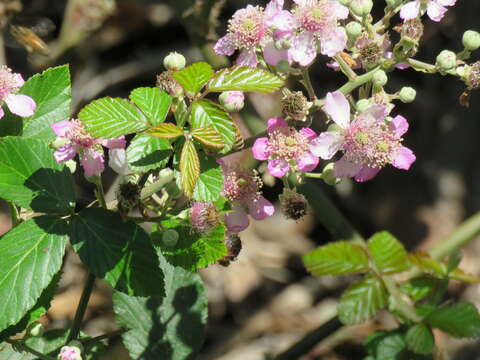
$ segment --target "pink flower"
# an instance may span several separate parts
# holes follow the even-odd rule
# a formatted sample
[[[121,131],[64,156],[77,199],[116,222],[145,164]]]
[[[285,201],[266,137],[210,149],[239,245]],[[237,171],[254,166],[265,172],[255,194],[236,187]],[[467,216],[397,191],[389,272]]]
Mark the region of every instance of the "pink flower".
[[[281,178],[287,174],[290,169],[306,172],[314,170],[317,166],[319,162],[319,158],[311,150],[311,144],[317,137],[314,131],[309,128],[304,128],[299,131],[292,127],[289,127],[282,117],[268,119],[268,137],[263,137],[256,140],[252,149],[253,157],[258,160],[268,160],[268,170],[271,175]]]
[[[81,353],[80,349],[78,347],[74,346],[63,346],[61,349],[60,353],[58,355],[58,359],[61,360],[82,360]]]
[[[31,97],[20,94],[15,94],[24,83],[24,81],[21,75],[17,73],[12,73],[11,69],[3,65],[0,68],[0,100],[5,103],[6,103],[10,111],[15,114],[22,117],[27,117],[32,116],[36,108],[35,102]],[[0,118],[4,117],[4,111],[0,107]]]
[[[208,233],[211,230],[218,225],[219,220],[218,215],[218,211],[213,203],[205,202],[194,202],[191,207],[190,212],[190,218],[192,226],[195,230],[202,234]]]
[[[222,168],[224,177],[224,188],[221,194],[232,203],[233,210],[225,215],[225,224],[230,232],[237,233],[247,228],[249,224],[248,214],[256,220],[262,220],[269,216],[273,215],[274,211],[274,206],[262,196],[260,190],[263,184],[261,180],[254,170],[245,170],[226,165],[224,161],[220,160],[218,161]]]
[[[50,126],[57,136],[56,145],[54,156],[58,163],[67,161],[73,159],[78,152],[80,160],[80,162],[84,169],[86,177],[96,176],[100,175],[104,169],[104,161],[102,145],[110,149],[122,149],[127,145],[123,136],[118,138],[110,139],[98,139],[94,138],[87,132],[82,123],[78,120],[61,121]]]
[[[408,170],[416,158],[409,148],[402,146],[402,136],[408,129],[408,121],[403,117],[398,115],[389,122],[385,121],[388,114],[388,107],[384,105],[372,105],[363,112],[359,114],[351,121],[350,108],[348,101],[341,92],[327,93],[325,110],[340,128],[339,132],[325,132],[319,135],[313,142],[312,152],[323,159],[329,160],[339,151],[343,151],[343,157],[335,163],[334,170],[336,177],[353,177],[360,182],[369,180],[375,176],[381,168],[388,164],[403,170]]]
[[[400,11],[400,17],[405,21],[411,20],[423,15],[426,11],[429,18],[435,22],[439,22],[444,16],[447,10],[447,7],[455,5],[456,0],[414,0],[403,5]]]

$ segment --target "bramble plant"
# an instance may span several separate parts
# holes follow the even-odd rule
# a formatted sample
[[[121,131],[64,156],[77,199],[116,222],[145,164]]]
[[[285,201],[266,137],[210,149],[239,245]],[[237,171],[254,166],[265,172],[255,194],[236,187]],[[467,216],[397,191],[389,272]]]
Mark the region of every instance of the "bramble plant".
[[[291,9],[284,9],[283,0],[273,0],[264,7],[250,5],[233,13],[225,35],[213,46],[217,55],[237,55],[234,66],[216,70],[206,62],[190,63],[176,51],[163,59],[165,71],[156,77],[156,86],[132,89],[128,99],[105,97],[90,102],[72,119],[69,65],[50,68],[24,82],[21,75],[6,67],[0,68],[0,98],[5,105],[0,112],[0,197],[8,202],[13,226],[0,240],[0,341],[12,345],[0,347],[0,359],[17,359],[15,353],[24,353],[22,359],[66,360],[95,359],[104,339],[120,335],[132,359],[192,359],[201,351],[207,319],[206,292],[196,270],[218,263],[226,266],[238,257],[242,245],[240,232],[249,226],[250,219],[263,220],[280,210],[287,218],[300,220],[312,206],[322,223],[338,239],[303,256],[303,264],[315,276],[362,274],[341,296],[337,310],[339,320],[347,325],[370,321],[382,308],[390,312],[399,327],[373,332],[364,343],[371,359],[433,359],[435,351],[434,328],[458,338],[480,337],[480,315],[474,304],[445,299],[449,282],[479,283],[479,279],[460,270],[459,249],[480,233],[480,215],[472,216],[438,247],[426,252],[407,253],[401,241],[385,230],[364,239],[312,183],[319,180],[333,186],[346,177],[362,183],[375,177],[385,165],[414,172],[415,152],[402,144],[408,136],[409,121],[395,110],[395,102],[412,103],[417,95],[413,87],[404,87],[391,94],[385,89],[391,72],[409,68],[422,73],[455,76],[467,86],[461,102],[466,105],[471,92],[480,87],[480,62],[468,62],[473,52],[480,48],[480,33],[470,30],[464,33],[462,51],[443,50],[431,65],[415,59],[423,36],[423,21],[440,21],[456,0],[386,0],[383,18],[373,20],[373,0],[295,0]],[[45,331],[37,320],[46,313],[55,293],[68,243],[90,271],[70,329]],[[120,331],[92,338],[79,332],[96,278],[105,280],[114,290],[113,305]],[[280,91],[283,116],[266,119],[264,132],[244,140],[231,113],[243,110],[248,92],[268,94]],[[279,210],[262,195],[262,179],[258,170],[237,163],[231,154],[245,150],[274,177],[283,181]],[[309,67],[319,58],[328,59],[328,67],[345,75],[345,84],[316,95],[309,76]],[[106,167],[104,147],[108,149],[108,164],[121,178],[115,201],[106,203],[101,177]],[[86,206],[78,203],[72,173],[80,171],[95,188],[96,200]],[[308,349],[297,344],[276,358],[295,359]],[[185,312],[196,315],[179,337],[180,318]],[[323,112],[328,121],[322,124],[313,114]],[[293,90],[297,81],[305,87],[305,93]],[[158,326],[158,338],[147,335]]]

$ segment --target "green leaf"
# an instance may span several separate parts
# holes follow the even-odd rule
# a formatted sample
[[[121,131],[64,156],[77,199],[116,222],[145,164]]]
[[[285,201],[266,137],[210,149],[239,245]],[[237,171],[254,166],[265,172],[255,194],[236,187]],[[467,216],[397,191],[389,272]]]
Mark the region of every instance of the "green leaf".
[[[342,294],[338,307],[338,314],[341,321],[346,324],[354,324],[366,321],[372,318],[378,311],[386,306],[388,298],[388,294],[382,281],[375,276],[370,276],[351,286]]]
[[[175,359],[181,360],[188,359],[195,359],[203,343],[208,312],[208,302],[205,289],[199,276],[181,268],[172,266],[160,256],[160,263],[165,275],[165,298],[156,297],[144,298],[132,297],[118,292],[114,293],[113,302],[117,322],[120,326],[131,329],[122,335],[123,342],[132,358],[142,360]]]
[[[68,336],[68,330],[60,329],[47,330],[42,337],[31,337],[25,340],[26,345],[44,354],[47,354],[59,351],[62,346],[64,346]],[[0,359],[5,360],[39,360],[36,356],[26,352],[22,353],[16,352],[10,344],[4,343],[0,347]]]
[[[197,62],[179,71],[173,73],[173,78],[187,91],[195,95],[200,92],[203,87],[211,78],[214,72],[212,68],[208,63],[204,62]]]
[[[140,296],[161,295],[163,291],[163,276],[160,270],[157,256],[148,236],[141,227],[132,222],[123,222],[120,214],[100,208],[88,208],[81,211],[72,221],[71,241],[73,248],[94,275],[105,280],[115,289],[131,295]]]
[[[197,201],[210,202],[215,202],[220,198],[220,194],[223,189],[224,178],[220,167],[216,167],[201,173],[196,183],[195,189],[193,195],[193,199]]]
[[[180,266],[186,270],[193,271],[207,266],[214,263],[227,255],[227,250],[224,243],[226,229],[222,224],[213,229],[207,234],[199,234],[193,231],[189,226],[183,225],[179,225],[170,221],[164,221],[161,223],[164,230],[173,229],[179,234],[177,243],[164,243],[161,231],[153,232],[152,237],[159,248],[159,250],[164,255],[168,262],[176,266]]]
[[[443,278],[447,275],[446,265],[437,261],[433,259],[426,253],[420,252],[416,252],[416,253],[408,255],[408,258],[413,265],[416,266],[426,273],[436,277]]]
[[[183,128],[183,127],[186,123],[188,121],[189,115],[189,110],[183,98],[179,99],[175,97],[173,104],[174,104],[173,108],[173,112],[176,123],[179,127]]]
[[[131,170],[138,172],[146,172],[153,169],[159,168],[163,168],[167,165],[169,157],[172,153],[172,147],[169,141],[165,139],[153,137],[146,134],[141,134],[134,137],[126,151],[128,164]]]
[[[406,349],[406,343],[403,334],[399,330],[387,331],[377,331],[368,336],[364,344],[368,351],[370,355],[372,355],[375,360],[395,360],[406,359],[401,355]]]
[[[200,163],[197,151],[195,148],[195,146],[191,140],[186,140],[183,146],[180,159],[181,183],[181,187],[183,191],[188,198],[192,197],[196,182],[199,176],[200,168]]]
[[[433,328],[437,328],[457,338],[471,338],[480,336],[480,315],[475,305],[467,302],[461,302],[450,306],[446,306],[434,311],[426,318],[426,322]]]
[[[422,354],[427,355],[432,353],[434,345],[434,339],[432,331],[424,324],[419,323],[413,326],[407,331],[405,339],[409,349],[418,354]]]
[[[223,138],[213,127],[209,126],[197,128],[191,131],[191,135],[202,144],[210,148],[217,149],[221,149],[225,146]]]
[[[20,92],[33,98],[38,106],[33,116],[23,119],[23,137],[30,137],[47,142],[54,140],[56,136],[49,125],[64,120],[70,120],[71,92],[71,87],[70,74],[68,65],[46,69],[43,73],[34,75],[25,82]]]
[[[303,258],[304,264],[308,271],[315,275],[337,275],[364,272],[369,269],[369,260],[365,251],[361,246],[344,241],[340,241],[325,245],[307,254]]]
[[[392,235],[387,231],[374,234],[369,240],[367,245],[378,270],[385,274],[393,274],[409,269],[409,264],[406,251],[402,244]]]
[[[147,120],[143,114],[131,103],[127,100],[119,98],[104,97],[93,101],[84,107],[78,115],[79,118],[85,126],[87,130],[93,137],[109,139],[145,130],[149,127]]]
[[[174,124],[170,123],[164,123],[158,125],[154,127],[148,131],[148,135],[166,139],[174,139],[178,137],[183,136],[184,134],[183,130],[178,127]]]
[[[63,164],[59,164],[54,160],[53,152],[43,140],[31,139],[26,139],[18,137],[7,137],[0,140],[0,197],[12,201],[18,205],[38,212],[64,214],[70,213],[75,203],[75,196],[72,177],[70,171]]]
[[[225,145],[222,152],[225,153],[229,151],[235,143],[236,139],[236,130],[233,122],[228,113],[223,110],[220,106],[208,100],[203,99],[193,102],[191,105],[190,121],[194,129],[197,128],[209,126],[213,127],[215,131],[219,133],[223,138]]]
[[[419,301],[429,295],[436,286],[437,280],[429,276],[421,276],[411,280],[406,283],[401,285],[401,291],[405,292],[410,297],[415,301]]]
[[[0,331],[17,322],[34,306],[44,290],[51,282],[53,277],[60,269],[68,237],[67,223],[60,219],[48,216],[40,216],[21,223],[0,238],[0,253],[2,257],[0,264],[0,296],[2,300],[0,307]]]
[[[145,115],[150,123],[155,125],[164,122],[172,103],[172,97],[165,92],[160,90],[159,88],[145,87],[135,89],[130,93],[130,98]]]
[[[284,84],[283,80],[277,76],[265,70],[243,66],[235,66],[235,67],[223,69],[215,74],[207,86],[207,90],[211,92],[219,92],[235,90],[242,91],[247,91],[265,93],[270,93],[275,91]]]

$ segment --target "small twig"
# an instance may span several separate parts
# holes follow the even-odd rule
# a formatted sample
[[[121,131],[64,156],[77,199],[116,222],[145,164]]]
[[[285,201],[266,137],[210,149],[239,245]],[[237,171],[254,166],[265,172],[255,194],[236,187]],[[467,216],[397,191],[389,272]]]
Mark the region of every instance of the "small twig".
[[[107,339],[113,338],[119,336],[128,331],[128,329],[120,329],[115,331],[97,336],[89,339],[81,339],[79,340],[85,347]]]

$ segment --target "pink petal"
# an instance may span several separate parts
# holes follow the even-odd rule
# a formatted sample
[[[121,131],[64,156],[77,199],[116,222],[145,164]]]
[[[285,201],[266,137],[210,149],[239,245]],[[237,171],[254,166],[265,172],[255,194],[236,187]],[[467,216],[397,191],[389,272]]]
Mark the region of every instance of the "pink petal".
[[[390,126],[390,128],[394,133],[397,138],[399,138],[404,134],[406,133],[409,127],[409,125],[407,121],[403,116],[399,115],[398,115],[391,121]]]
[[[259,196],[259,197],[253,200],[252,201],[248,206],[249,210],[249,214],[256,220],[263,220],[267,217],[273,215],[275,209],[274,208],[273,204],[272,204],[262,196]]]
[[[257,54],[256,56],[255,50],[243,50],[239,55],[237,59],[236,60],[236,65],[243,66],[256,67],[258,63]]]
[[[355,180],[358,182],[364,182],[369,180],[376,176],[380,169],[367,167],[368,166],[364,166],[355,176]]]
[[[334,27],[324,34],[321,38],[321,48],[320,52],[324,55],[332,57],[336,55],[340,52],[344,50],[347,44],[347,36],[345,30],[341,28]]]
[[[77,152],[75,148],[72,144],[67,144],[65,145],[60,147],[56,149],[54,153],[54,157],[57,163],[65,162],[74,158]]]
[[[214,50],[217,55],[221,55],[230,56],[234,53],[235,49],[235,47],[231,40],[230,41],[230,36],[227,34],[218,40],[214,46]]]
[[[302,128],[299,132],[309,140],[313,140],[313,139],[317,138],[317,133],[316,135],[315,131],[310,128]]]
[[[253,157],[257,160],[267,160],[269,156],[268,146],[269,142],[268,138],[264,137],[260,138],[258,138],[255,142],[252,148]]]
[[[279,50],[275,48],[274,43],[273,41],[269,41],[263,49],[263,54],[264,58],[268,65],[277,66],[279,62],[283,60],[291,62],[288,57],[288,50]]]
[[[349,15],[349,10],[346,6],[342,5],[336,1],[335,1],[333,5],[335,6],[335,11],[334,9],[335,15],[335,17],[338,19],[346,19]]]
[[[288,51],[293,60],[297,62],[302,66],[307,66],[313,62],[317,54],[316,41],[312,32],[304,32],[293,38],[291,47]]]
[[[330,117],[332,118],[334,122],[344,129],[348,128],[350,121],[350,106],[346,97],[339,91],[331,93],[327,93],[326,97],[325,106],[325,110]]]
[[[308,172],[312,171],[318,166],[319,162],[319,158],[314,155],[310,152],[308,152],[310,151],[306,152],[300,157],[296,159],[297,163],[297,169],[303,172]]]
[[[67,121],[65,120],[63,121],[62,121],[52,124],[51,127],[55,134],[59,137],[65,138],[66,137],[66,133],[71,129],[73,123],[71,121]]]
[[[30,97],[25,95],[19,94],[10,94],[3,98],[11,112],[19,116],[24,117],[28,117],[33,115],[36,108],[36,104],[34,100]]]
[[[265,9],[264,14],[268,16],[274,16],[277,12],[282,11],[284,3],[284,1],[282,0],[272,0],[266,5]]]
[[[268,120],[268,124],[267,129],[268,133],[270,133],[276,130],[283,128],[287,128],[288,126],[287,122],[281,117],[274,117],[276,118],[271,118]]]
[[[404,70],[411,67],[410,66],[410,65],[406,63],[399,63],[395,65],[395,69],[396,68],[400,70]]]
[[[267,14],[266,13],[267,17],[265,22],[268,27],[283,31],[291,31],[295,28],[293,15],[289,11],[281,10],[271,14]]]
[[[125,149],[121,148],[117,148],[113,149],[109,149],[109,160],[108,164],[117,174],[122,175],[126,175],[130,173],[131,172],[127,160],[126,153]]]
[[[290,166],[288,162],[282,159],[274,159],[268,161],[268,170],[269,172],[272,176],[280,178],[284,176],[289,172]]]
[[[104,171],[104,160],[103,155],[96,151],[92,149],[86,149],[83,153],[80,159],[80,162],[84,169],[86,177],[98,176]]]
[[[392,165],[395,167],[399,169],[405,170],[409,170],[411,166],[416,159],[416,157],[411,149],[403,146],[401,147],[400,147],[396,155],[393,160]]]
[[[457,0],[436,0],[437,3],[442,6],[451,6],[455,5],[456,1]]]
[[[405,21],[414,19],[418,17],[420,12],[420,1],[416,0],[403,5],[400,11],[400,17]]]
[[[4,112],[3,108],[0,107],[0,118],[3,118],[4,114]]]
[[[339,178],[344,177],[353,177],[361,170],[363,166],[360,164],[356,164],[346,160],[345,156],[344,156],[334,164],[334,171],[335,177]]]
[[[247,215],[245,211],[240,207],[236,207],[234,211],[227,213],[224,218],[225,224],[229,232],[237,233],[246,229],[249,225],[249,220]]]
[[[389,110],[387,106],[378,104],[375,104],[370,106],[357,117],[362,121],[368,124],[371,124],[377,122],[383,122],[388,114]]]
[[[25,82],[21,74],[17,73],[11,74],[12,76],[12,82],[16,85],[14,86],[19,88],[19,87],[23,86],[24,82]]]
[[[310,146],[310,150],[314,155],[326,160],[330,159],[340,150],[342,146],[344,141],[344,137],[342,135],[335,132],[323,132],[315,139],[311,141]]]
[[[447,9],[439,4],[433,1],[430,1],[427,6],[427,14],[432,21],[439,22],[444,16],[447,11]]]
[[[110,139],[105,139],[101,141],[101,144],[106,147],[110,149],[124,149],[126,145],[126,141],[124,136],[121,136],[121,137]]]

